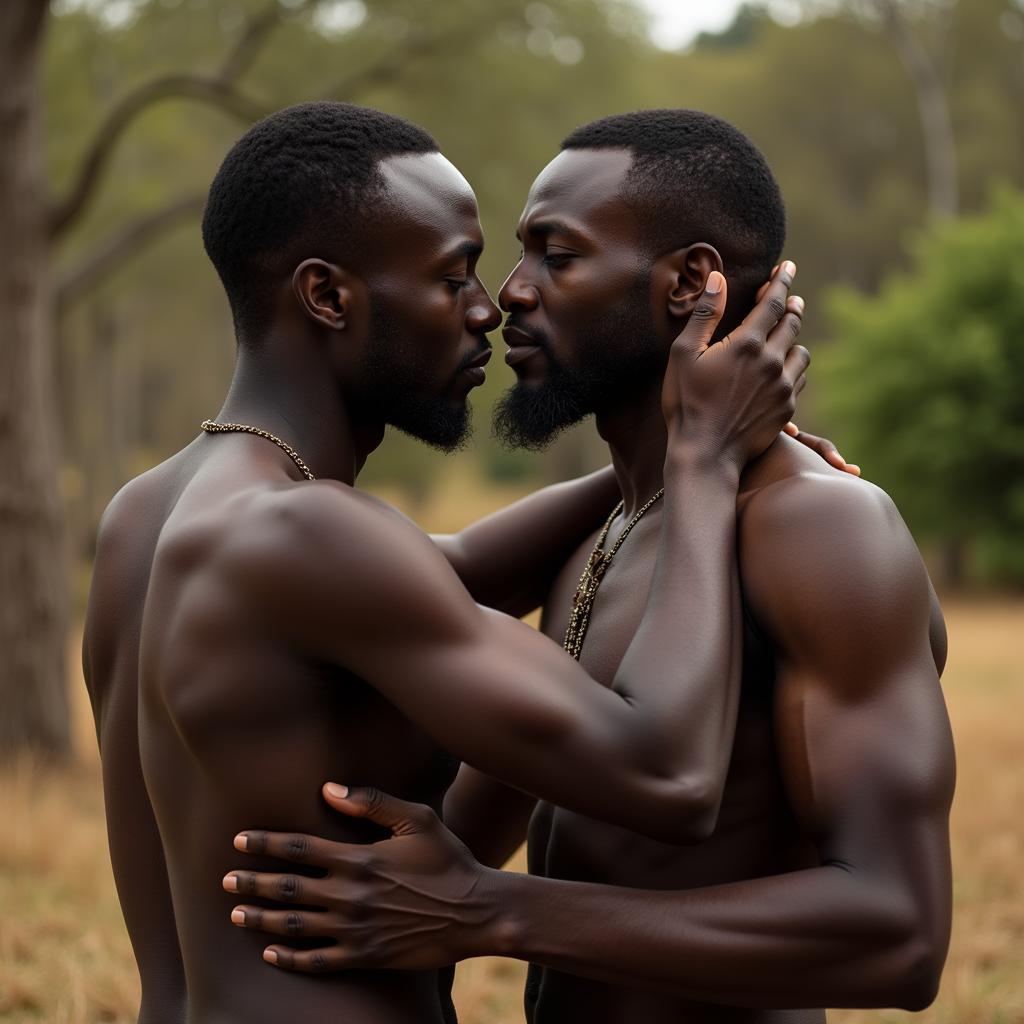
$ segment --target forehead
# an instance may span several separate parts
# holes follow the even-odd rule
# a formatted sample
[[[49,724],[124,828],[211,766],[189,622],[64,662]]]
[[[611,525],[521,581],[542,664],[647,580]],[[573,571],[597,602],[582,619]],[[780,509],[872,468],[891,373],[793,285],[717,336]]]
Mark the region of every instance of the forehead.
[[[397,155],[379,162],[379,170],[388,189],[378,230],[407,246],[423,244],[440,248],[467,240],[480,241],[481,234],[475,195],[468,182],[458,169],[440,153]]]
[[[636,234],[635,215],[621,197],[622,184],[632,164],[632,153],[626,149],[564,149],[538,175],[529,192],[521,226],[529,229],[530,221],[547,219],[570,220],[589,233],[600,234],[606,232]]]

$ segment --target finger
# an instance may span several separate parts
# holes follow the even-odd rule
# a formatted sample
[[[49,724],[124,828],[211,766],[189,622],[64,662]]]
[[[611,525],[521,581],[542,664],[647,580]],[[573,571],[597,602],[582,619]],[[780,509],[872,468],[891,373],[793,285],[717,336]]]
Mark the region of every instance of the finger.
[[[282,970],[316,974],[320,974],[344,969],[353,966],[352,958],[343,947],[336,945],[310,950],[295,950],[288,947],[274,945],[266,948],[263,954],[264,960]]]
[[[783,371],[785,378],[795,383],[805,373],[811,361],[810,353],[805,347],[794,344],[785,357]]]
[[[794,393],[798,396],[806,385],[807,381],[806,372],[798,378],[794,386]]]
[[[239,905],[231,911],[231,921],[237,927],[293,937],[334,937],[336,920],[335,915],[319,911],[293,910],[272,910],[257,906]]]
[[[769,334],[764,347],[778,358],[785,358],[790,351],[795,347],[802,328],[802,317],[792,312],[786,312],[775,327]]]
[[[796,265],[788,260],[782,263],[764,293],[735,333],[753,335],[763,341],[786,314],[789,291],[796,273]]]
[[[794,295],[787,298],[786,308],[787,312],[792,313],[802,318],[805,310],[805,303],[802,297],[798,295]]]
[[[312,905],[319,905],[323,902],[324,892],[320,880],[298,875],[240,870],[231,870],[222,881],[222,886],[226,891],[243,895],[247,897],[259,897],[279,902]]]
[[[695,358],[707,349],[725,311],[727,296],[727,283],[724,275],[717,271],[711,271],[707,278],[704,291],[695,306],[684,329],[674,342],[671,351],[676,354],[683,353]]]
[[[801,433],[798,427],[794,422],[790,421],[783,426],[783,432],[789,436],[795,438]]]
[[[335,844],[317,837],[295,833],[281,833],[258,830],[248,830],[237,835],[234,840],[235,849],[250,854],[271,857],[291,862],[301,863],[328,868],[332,860],[332,850]]]
[[[325,800],[336,810],[351,816],[365,818],[392,830],[395,835],[404,835],[423,831],[431,826],[437,819],[432,809],[424,805],[401,800],[373,787],[348,787],[334,783],[326,783],[322,790]]]
[[[768,278],[759,288],[755,297],[755,302],[760,301],[770,284],[772,279],[779,269],[779,264],[775,264],[771,270]]]

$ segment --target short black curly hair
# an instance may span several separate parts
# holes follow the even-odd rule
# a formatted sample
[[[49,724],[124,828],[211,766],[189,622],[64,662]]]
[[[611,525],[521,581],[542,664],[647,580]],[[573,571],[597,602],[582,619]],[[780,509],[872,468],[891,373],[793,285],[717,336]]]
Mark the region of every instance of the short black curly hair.
[[[426,131],[399,117],[347,103],[322,101],[301,104],[278,111],[255,124],[231,147],[211,185],[202,222],[203,244],[221,279],[229,300],[239,340],[257,338],[268,316],[267,278],[284,273],[308,256],[339,260],[357,250],[361,231],[379,207],[385,188],[377,167],[381,160],[394,155],[437,152],[437,143]]]
[[[780,190],[762,154],[744,134],[724,120],[700,111],[685,109],[650,109],[605,117],[576,129],[562,141],[562,149],[627,149],[633,152],[633,163],[623,183],[622,197],[633,209],[638,217],[645,246],[653,257],[701,241],[714,245],[722,257],[727,275],[742,294],[754,291],[767,277],[780,255],[785,237],[785,212]]]

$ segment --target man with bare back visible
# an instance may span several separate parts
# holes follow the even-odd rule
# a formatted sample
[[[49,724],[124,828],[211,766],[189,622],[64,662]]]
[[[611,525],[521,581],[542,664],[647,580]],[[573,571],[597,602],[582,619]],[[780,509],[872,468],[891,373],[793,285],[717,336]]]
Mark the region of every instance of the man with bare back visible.
[[[306,836],[247,830],[240,844],[328,871],[303,910],[239,908],[237,922],[283,936],[297,932],[330,940],[314,953],[296,951],[286,937],[271,945],[277,967],[293,970],[438,966],[471,956],[497,954],[531,961],[525,1007],[531,1024],[672,1024],[723,1021],[751,1024],[821,1024],[826,1006],[923,1008],[935,996],[949,938],[951,899],[948,817],[954,779],[953,750],[938,678],[946,656],[942,616],[917,550],[891,501],[874,486],[831,468],[784,436],[739,475],[736,539],[743,599],[743,668],[736,718],[707,717],[706,691],[676,742],[719,752],[692,835],[672,839],[557,800],[537,803],[466,767],[444,803],[446,829],[432,812],[373,790],[325,791],[336,810],[391,828],[396,836],[365,849]],[[695,592],[707,584],[702,565],[664,545],[669,503],[648,504],[673,467],[672,432],[662,417],[662,374],[689,297],[727,275],[729,345],[743,334],[734,325],[783,244],[782,198],[764,160],[744,136],[718,119],[692,111],[647,111],[604,119],[575,131],[533,184],[519,227],[524,256],[499,293],[518,383],[499,408],[498,425],[519,444],[541,445],[564,425],[591,412],[611,452],[624,507],[565,562],[544,602],[543,632],[566,645],[590,676],[614,690],[636,651],[663,652],[689,624],[681,617],[651,615],[655,591]],[[288,903],[279,879],[238,865],[229,878],[247,894]],[[495,871],[523,838],[530,810],[528,876]],[[664,678],[661,699],[684,700],[685,680]],[[608,804],[622,797],[594,781]]]
[[[85,634],[84,661],[100,738],[114,873],[143,979],[142,1020],[157,1022],[340,1020],[427,1024],[452,1017],[444,975],[432,966],[319,978],[272,970],[260,960],[261,936],[228,921],[233,897],[207,895],[237,858],[229,838],[251,821],[363,845],[385,834],[379,826],[333,815],[320,799],[320,780],[335,776],[372,785],[438,810],[460,762],[565,807],[671,843],[695,838],[717,804],[737,700],[742,629],[733,534],[738,472],[776,438],[803,383],[808,354],[796,344],[800,304],[786,306],[794,268],[781,267],[731,343],[708,348],[726,294],[720,273],[669,288],[680,333],[664,376],[663,413],[669,435],[659,534],[666,564],[692,564],[701,584],[681,591],[670,577],[652,582],[648,610],[609,690],[547,638],[476,599],[516,614],[536,605],[581,536],[607,514],[616,488],[610,472],[541,493],[452,538],[430,539],[395,510],[352,486],[388,423],[446,449],[465,435],[468,392],[480,382],[499,314],[475,273],[482,242],[473,191],[425,132],[397,118],[343,104],[321,103],[284,110],[253,127],[231,150],[212,185],[204,220],[204,241],[231,302],[239,345],[235,374],[221,412],[187,448],[122,490],[103,517]],[[274,890],[300,904],[315,896],[321,879],[300,870]]]

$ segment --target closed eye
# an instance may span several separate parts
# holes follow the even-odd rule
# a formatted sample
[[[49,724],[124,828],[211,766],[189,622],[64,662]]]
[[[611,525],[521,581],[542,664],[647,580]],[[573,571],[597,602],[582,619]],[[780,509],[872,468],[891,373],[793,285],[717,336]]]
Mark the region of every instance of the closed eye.
[[[547,266],[554,268],[558,268],[563,266],[569,261],[575,257],[574,254],[559,252],[546,252],[542,258],[542,263]]]

